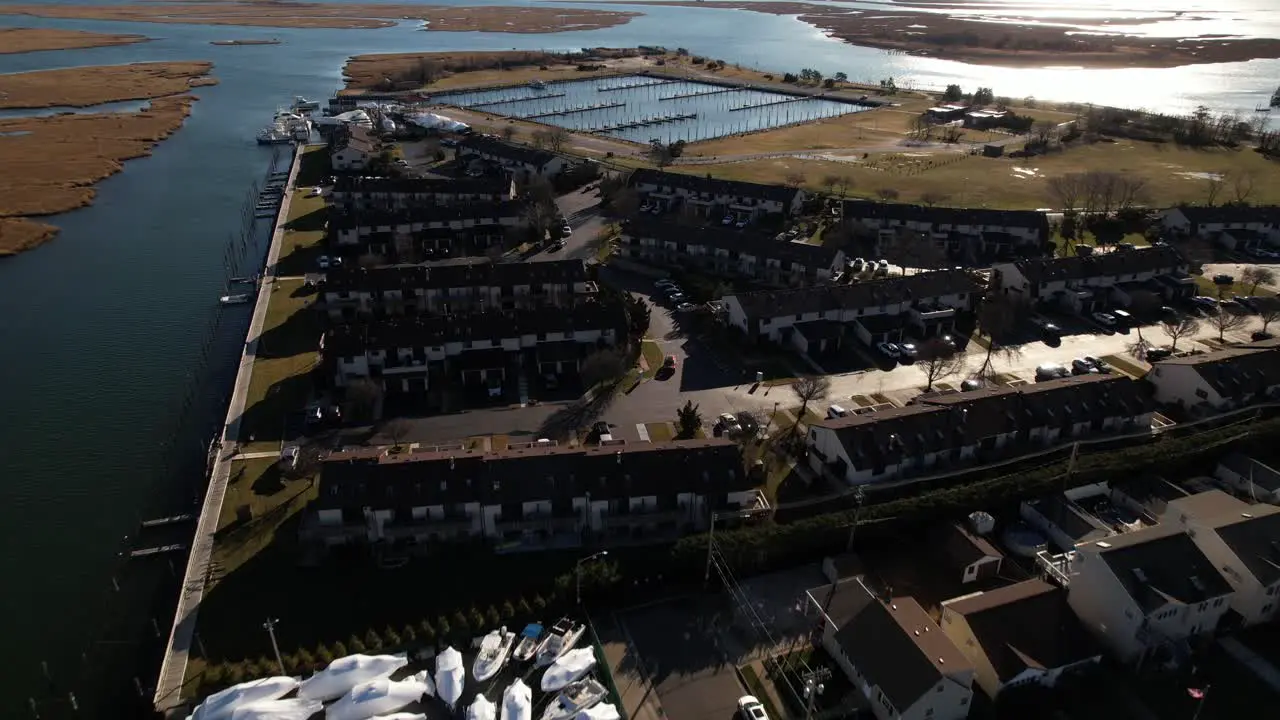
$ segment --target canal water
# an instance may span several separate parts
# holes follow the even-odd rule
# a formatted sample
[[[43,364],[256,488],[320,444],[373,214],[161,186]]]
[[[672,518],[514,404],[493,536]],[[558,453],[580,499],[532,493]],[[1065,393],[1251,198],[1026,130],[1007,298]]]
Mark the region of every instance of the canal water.
[[[0,718],[30,717],[29,697],[44,717],[125,717],[124,712],[92,712],[105,687],[115,703],[135,694],[132,659],[154,653],[171,620],[148,601],[175,591],[166,560],[128,563],[119,558],[143,518],[190,510],[199,491],[205,446],[220,421],[247,321],[249,308],[218,308],[227,278],[261,257],[262,242],[240,242],[244,196],[267,169],[273,151],[254,145],[254,134],[295,94],[321,99],[340,87],[342,62],[351,53],[457,49],[552,49],[649,44],[688,48],[726,62],[783,71],[808,67],[872,82],[892,76],[900,86],[940,87],[950,82],[993,87],[997,95],[1025,96],[1184,111],[1202,103],[1216,109],[1250,109],[1273,91],[1280,63],[1268,61],[1158,70],[1011,69],[973,66],[885,53],[843,44],[792,18],[738,11],[636,7],[647,15],[614,29],[544,35],[419,32],[413,23],[383,30],[300,30],[52,20],[0,15],[0,26],[69,28],[145,34],[157,40],[139,45],[0,56],[0,72],[158,60],[213,60],[220,85],[195,89],[200,98],[186,124],[147,158],[128,162],[124,171],[98,184],[94,205],[52,219],[63,231],[53,242],[0,263],[0,472],[0,635],[8,652],[0,683]],[[211,46],[209,40],[279,37],[281,45]],[[245,632],[258,632],[262,617],[245,607]],[[470,0],[464,4],[502,4],[491,0]],[[72,712],[72,692],[82,711]]]

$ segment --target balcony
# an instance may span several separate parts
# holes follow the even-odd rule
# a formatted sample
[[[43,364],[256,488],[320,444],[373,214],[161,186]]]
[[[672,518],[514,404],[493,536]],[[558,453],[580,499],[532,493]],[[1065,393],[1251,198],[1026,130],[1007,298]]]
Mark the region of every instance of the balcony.
[[[578,531],[581,526],[581,519],[576,513],[571,515],[531,514],[519,519],[499,519],[495,524],[497,529],[501,531],[543,531],[547,532],[568,531]]]
[[[689,509],[683,508],[668,510],[634,510],[604,513],[601,517],[602,524],[605,529],[611,528],[644,526],[665,523],[679,523],[691,520],[691,513]]]
[[[921,324],[929,322],[934,322],[953,317],[957,314],[954,308],[939,306],[921,306],[911,308],[910,315],[915,322]]]

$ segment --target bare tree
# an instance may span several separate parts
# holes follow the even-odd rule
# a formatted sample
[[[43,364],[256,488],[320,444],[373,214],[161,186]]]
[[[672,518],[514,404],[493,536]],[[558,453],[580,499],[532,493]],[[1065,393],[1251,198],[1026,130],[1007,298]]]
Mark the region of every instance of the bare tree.
[[[1129,303],[1127,310],[1139,319],[1136,329],[1137,340],[1129,346],[1129,352],[1136,357],[1143,357],[1149,345],[1142,334],[1143,328],[1142,319],[1159,310],[1162,306],[1162,300],[1160,296],[1150,290],[1135,290],[1129,294]]]
[[[638,210],[641,203],[638,193],[633,188],[623,188],[613,195],[610,201],[610,207],[615,215],[625,217],[629,217],[635,214]]]
[[[805,177],[803,173],[797,172],[790,172],[784,175],[784,183],[787,187],[796,188],[803,184]]]
[[[1248,321],[1249,317],[1246,315],[1238,315],[1223,308],[1217,314],[1209,315],[1208,320],[1210,326],[1218,331],[1218,338],[1219,342],[1225,342],[1225,332],[1232,331],[1242,328]]]
[[[552,127],[547,132],[547,148],[553,152],[558,153],[562,151],[570,139],[570,134],[567,129],[560,127]]]
[[[1056,134],[1057,124],[1049,120],[1044,120],[1033,123],[1030,134],[1034,145],[1046,147],[1052,137]]]
[[[1248,266],[1241,273],[1241,282],[1246,283],[1250,285],[1250,295],[1256,294],[1259,285],[1269,285],[1274,283],[1277,277],[1275,271],[1268,267],[1256,266]]]
[[[829,174],[822,177],[820,184],[826,195],[833,195],[836,187],[840,185],[842,179],[840,175]]]
[[[810,403],[823,401],[829,394],[831,389],[830,377],[809,375],[802,377],[791,385],[792,391],[802,404],[798,413],[798,420],[803,419]]]
[[[380,432],[393,442],[393,451],[400,450],[402,443],[408,436],[412,430],[412,425],[408,420],[401,418],[396,418],[388,421],[383,424]]]
[[[1215,173],[1205,173],[1205,180],[1206,205],[1212,207],[1217,200],[1230,176],[1230,171],[1223,170]]]
[[[547,130],[539,130],[534,132],[530,136],[530,142],[535,148],[544,149],[549,147],[551,140],[551,133]]]
[[[346,416],[357,422],[367,422],[372,420],[383,394],[383,390],[380,384],[370,378],[357,378],[348,384],[345,391],[344,400]]]
[[[1079,173],[1068,173],[1063,175],[1048,178],[1047,184],[1052,199],[1063,212],[1072,212],[1076,210],[1084,193],[1084,176]]]
[[[930,391],[934,383],[938,381],[954,375],[962,371],[965,364],[965,357],[962,353],[958,353],[952,346],[937,339],[931,339],[923,344],[919,350],[920,361],[916,364],[924,371],[927,381],[925,392]]]
[[[502,127],[499,133],[503,140],[510,142],[516,136],[516,129],[512,124],[507,124]]]
[[[902,268],[902,273],[905,277],[908,268],[938,268],[947,260],[945,254],[932,239],[919,232],[900,229],[894,240],[883,251],[886,257]]]
[[[834,187],[835,191],[842,199],[845,198],[855,185],[854,179],[850,176],[846,175],[841,175],[838,179]]]
[[[1252,170],[1244,170],[1234,173],[1232,180],[1232,187],[1235,201],[1243,205],[1253,193],[1256,176]]]
[[[1260,331],[1266,333],[1269,325],[1277,320],[1280,320],[1280,305],[1273,302],[1268,302],[1267,304],[1260,306],[1258,315],[1261,325]]]
[[[926,192],[921,194],[920,199],[923,204],[930,207],[943,203],[950,199],[950,195],[940,192]]]
[[[1161,323],[1161,328],[1170,338],[1171,342],[1170,349],[1176,351],[1179,340],[1188,337],[1193,337],[1200,330],[1200,323],[1195,319],[1189,316],[1165,319]]]
[[[1147,178],[1134,175],[1118,175],[1117,180],[1117,210],[1127,210],[1145,201],[1146,195]]]
[[[882,201],[887,202],[895,200],[901,195],[897,189],[885,187],[877,190],[876,194]]]
[[[999,295],[987,298],[979,308],[977,316],[978,328],[987,339],[987,352],[982,365],[974,376],[981,378],[990,378],[993,374],[993,355],[1008,355],[1016,350],[1013,346],[1007,347],[1000,345],[1005,336],[1016,328],[1018,317],[1017,307],[1007,296]]]

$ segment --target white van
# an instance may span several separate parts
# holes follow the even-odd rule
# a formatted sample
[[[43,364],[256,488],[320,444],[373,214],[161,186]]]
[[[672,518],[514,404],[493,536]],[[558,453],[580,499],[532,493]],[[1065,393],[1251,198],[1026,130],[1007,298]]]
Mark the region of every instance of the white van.
[[[830,419],[846,417],[849,415],[848,411],[841,406],[832,404],[827,411],[827,418]]]

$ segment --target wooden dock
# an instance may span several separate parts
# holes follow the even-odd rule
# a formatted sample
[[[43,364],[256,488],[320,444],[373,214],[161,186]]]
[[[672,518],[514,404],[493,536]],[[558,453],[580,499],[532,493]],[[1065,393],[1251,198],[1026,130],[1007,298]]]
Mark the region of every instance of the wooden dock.
[[[143,558],[183,551],[187,549],[187,544],[183,543],[176,543],[165,545],[137,549],[130,552],[130,558]]]

